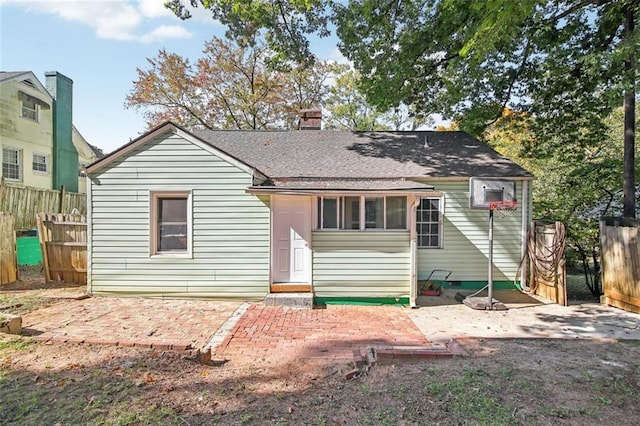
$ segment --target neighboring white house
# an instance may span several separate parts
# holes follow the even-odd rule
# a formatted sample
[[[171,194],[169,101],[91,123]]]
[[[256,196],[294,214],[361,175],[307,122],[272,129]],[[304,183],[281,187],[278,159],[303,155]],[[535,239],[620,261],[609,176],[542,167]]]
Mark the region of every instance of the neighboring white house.
[[[531,209],[529,197],[533,175],[464,132],[348,132],[313,130],[285,131],[187,131],[169,122],[156,128],[89,166],[88,210],[88,292],[98,294],[259,299],[274,291],[311,291],[319,301],[352,300],[415,303],[417,279],[426,279],[434,269],[450,270],[449,286],[461,288],[479,288],[487,283],[488,211],[469,208],[469,178],[476,177],[499,179],[513,185],[520,206],[513,216],[496,219],[494,231],[494,280],[496,286],[514,285],[523,251]]]
[[[72,123],[72,80],[57,72],[46,72],[46,88],[31,71],[22,72],[0,72],[0,162],[2,166],[1,175],[7,184],[45,189],[60,189],[63,185],[67,191],[82,193],[86,192],[86,180],[83,169],[86,165],[95,161],[102,155],[101,151],[89,145]]]

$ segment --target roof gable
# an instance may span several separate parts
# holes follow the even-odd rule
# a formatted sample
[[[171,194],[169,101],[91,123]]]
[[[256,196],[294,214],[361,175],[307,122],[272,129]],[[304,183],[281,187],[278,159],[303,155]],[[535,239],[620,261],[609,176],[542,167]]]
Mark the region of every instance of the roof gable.
[[[38,79],[33,72],[29,71],[22,71],[20,72],[0,72],[0,83],[5,83],[13,81],[20,81],[18,82],[26,81],[30,83],[30,86],[43,93],[47,97],[50,102],[53,100],[50,93],[42,83]]]
[[[124,157],[131,152],[148,142],[162,135],[171,133],[176,134],[185,140],[196,145],[229,163],[248,173],[253,175],[257,174],[261,175],[261,173],[242,161],[211,145],[204,142],[189,132],[170,122],[166,122],[158,126],[107,155],[90,164],[86,169],[87,173],[90,174],[100,170],[120,158]]]

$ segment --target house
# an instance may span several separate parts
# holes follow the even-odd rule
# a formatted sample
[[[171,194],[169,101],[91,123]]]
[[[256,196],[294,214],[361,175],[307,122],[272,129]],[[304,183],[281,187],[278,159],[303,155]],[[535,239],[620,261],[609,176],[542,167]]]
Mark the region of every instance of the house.
[[[72,143],[78,154],[78,193],[85,194],[86,192],[86,167],[104,156],[103,150],[89,143],[76,128],[74,124],[72,127]]]
[[[496,219],[494,235],[494,286],[513,286],[523,252],[531,208],[530,198],[532,175],[464,132],[348,132],[313,130],[281,131],[188,131],[172,123],[164,123],[88,167],[88,292],[98,295],[127,295],[261,299],[271,292],[312,292],[319,302],[351,300],[416,303],[417,281],[428,277],[435,270],[450,270],[449,285],[460,288],[479,288],[487,283],[488,209],[470,209],[470,178],[504,183],[521,204],[512,216]]]
[[[79,186],[84,185],[85,177],[79,177],[79,167],[94,161],[98,158],[94,152],[85,152],[86,141],[72,124],[72,80],[58,72],[46,72],[46,88],[32,72],[0,72],[0,134],[2,173],[4,180],[12,185],[25,186],[46,189],[59,189],[63,187],[70,192],[79,192]]]

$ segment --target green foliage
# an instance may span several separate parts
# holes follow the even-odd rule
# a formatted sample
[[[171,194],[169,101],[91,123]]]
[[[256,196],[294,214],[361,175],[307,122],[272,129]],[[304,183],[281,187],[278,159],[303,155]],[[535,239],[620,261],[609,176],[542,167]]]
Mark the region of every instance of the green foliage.
[[[314,34],[320,37],[325,37],[329,35],[328,25],[330,18],[329,12],[332,2],[328,0],[290,0],[268,1],[234,0],[188,0],[191,7],[202,7],[210,11],[213,18],[228,26],[226,37],[237,41],[242,45],[250,45],[260,34],[260,30],[266,29],[265,38],[270,48],[277,53],[269,59],[274,63],[287,62],[291,60],[298,62],[313,62],[314,58],[310,50],[307,35]],[[182,19],[189,19],[191,15],[186,5],[186,0],[168,0],[165,5]]]
[[[546,221],[562,221],[567,227],[568,246],[566,253],[570,264],[583,263],[587,267],[599,261],[599,244],[598,219],[602,216],[620,215],[622,194],[622,158],[620,154],[623,141],[619,136],[622,132],[622,109],[618,108],[602,120],[604,127],[601,138],[581,146],[572,146],[573,152],[568,153],[563,150],[557,150],[546,156],[531,156],[528,147],[536,143],[535,135],[536,121],[528,114],[506,111],[500,119],[486,129],[483,135],[484,140],[500,153],[514,160],[532,172],[538,178],[533,186],[534,218]],[[597,271],[592,271],[591,279],[587,283],[594,294],[600,294]]]

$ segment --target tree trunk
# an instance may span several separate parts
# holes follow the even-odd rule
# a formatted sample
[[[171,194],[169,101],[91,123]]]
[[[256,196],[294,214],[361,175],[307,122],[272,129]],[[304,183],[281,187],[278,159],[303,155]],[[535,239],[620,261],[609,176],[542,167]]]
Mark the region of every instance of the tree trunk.
[[[626,83],[624,101],[624,170],[623,174],[624,178],[623,191],[623,217],[635,218],[635,114],[635,84],[636,80],[635,61],[635,49],[630,54],[629,58],[625,62]],[[630,39],[634,28],[634,18],[633,7],[630,3],[626,9],[625,33],[627,39]]]

